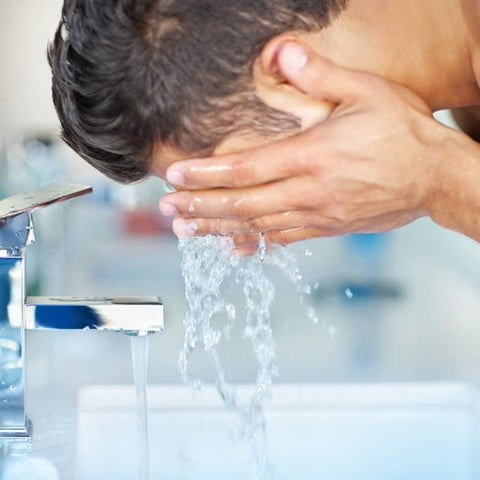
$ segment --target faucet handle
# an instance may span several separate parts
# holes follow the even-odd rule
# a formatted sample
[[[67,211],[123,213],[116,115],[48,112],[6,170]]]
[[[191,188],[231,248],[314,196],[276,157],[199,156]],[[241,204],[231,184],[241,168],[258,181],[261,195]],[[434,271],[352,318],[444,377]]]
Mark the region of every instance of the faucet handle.
[[[0,220],[2,220],[25,213],[29,213],[39,208],[55,203],[83,195],[92,192],[92,188],[87,186],[63,183],[56,183],[34,191],[19,194],[0,200]]]

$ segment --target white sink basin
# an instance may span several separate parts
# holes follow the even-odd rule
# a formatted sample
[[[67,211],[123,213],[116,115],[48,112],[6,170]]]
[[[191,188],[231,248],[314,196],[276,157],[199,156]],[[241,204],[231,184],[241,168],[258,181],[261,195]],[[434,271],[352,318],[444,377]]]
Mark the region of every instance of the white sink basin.
[[[386,384],[380,385],[355,385],[311,386],[281,385],[275,388],[274,397],[268,408],[267,423],[270,456],[276,480],[474,480],[479,478],[480,443],[479,398],[474,390],[460,384]],[[213,388],[206,388],[198,399],[185,387],[153,386],[149,388],[149,412],[151,480],[248,480],[248,446],[234,441],[238,428],[238,419],[224,409]],[[116,386],[85,387],[80,393],[77,453],[77,480],[133,480],[137,478],[137,445],[134,391],[132,387]],[[239,387],[239,393],[245,393],[245,387]]]

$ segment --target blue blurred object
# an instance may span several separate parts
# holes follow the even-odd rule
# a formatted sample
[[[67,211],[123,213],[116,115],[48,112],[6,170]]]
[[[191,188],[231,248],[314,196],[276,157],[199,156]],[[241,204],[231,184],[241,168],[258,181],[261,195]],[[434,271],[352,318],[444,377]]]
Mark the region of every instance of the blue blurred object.
[[[394,281],[382,280],[368,280],[363,281],[344,279],[332,279],[314,291],[313,297],[318,301],[335,300],[347,305],[353,305],[362,302],[367,302],[375,300],[400,300],[404,293],[401,285]]]
[[[348,250],[356,256],[362,257],[366,260],[382,260],[388,251],[390,233],[375,233],[373,234],[354,234],[346,236],[347,246]]]
[[[73,307],[63,306],[61,309],[55,306],[45,305],[38,305],[36,308],[36,323],[46,328],[65,329],[76,329],[94,328],[101,324],[101,320],[94,310],[88,307],[77,306]]]
[[[346,252],[345,260],[349,266],[341,277],[333,278],[326,282],[321,282],[321,287],[315,290],[315,299],[323,301],[329,299],[333,299],[342,303],[351,304],[379,299],[396,300],[402,296],[403,291],[400,285],[388,278],[388,256],[390,244],[390,233],[376,233],[374,234],[354,234],[344,237]]]

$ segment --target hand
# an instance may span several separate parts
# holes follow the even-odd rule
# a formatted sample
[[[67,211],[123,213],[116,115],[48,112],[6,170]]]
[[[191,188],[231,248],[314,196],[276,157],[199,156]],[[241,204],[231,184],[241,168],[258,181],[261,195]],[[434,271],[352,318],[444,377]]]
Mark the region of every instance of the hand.
[[[354,232],[379,232],[402,226],[422,216],[429,215],[434,200],[437,170],[445,143],[453,131],[437,122],[425,102],[409,90],[372,74],[344,69],[318,56],[311,50],[305,51],[308,62],[294,59],[300,46],[289,43],[279,53],[278,62],[283,75],[300,90],[320,100],[330,101],[338,105],[327,120],[296,136],[238,154],[176,163],[169,168],[166,178],[172,183],[191,190],[171,194],[162,199],[161,210],[167,213],[177,212],[174,229],[178,236],[239,233],[239,243],[248,243],[256,232],[265,232],[268,243],[285,244],[314,237],[339,235]]]

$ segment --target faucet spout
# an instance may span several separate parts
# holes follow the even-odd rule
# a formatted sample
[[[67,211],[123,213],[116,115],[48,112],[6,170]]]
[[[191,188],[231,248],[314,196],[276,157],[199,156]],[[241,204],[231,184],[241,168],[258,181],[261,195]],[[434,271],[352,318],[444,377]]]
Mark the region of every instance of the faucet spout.
[[[26,330],[37,329],[72,330],[93,329],[124,332],[130,334],[140,335],[162,331],[164,326],[162,300],[158,297],[27,297],[26,302]]]

